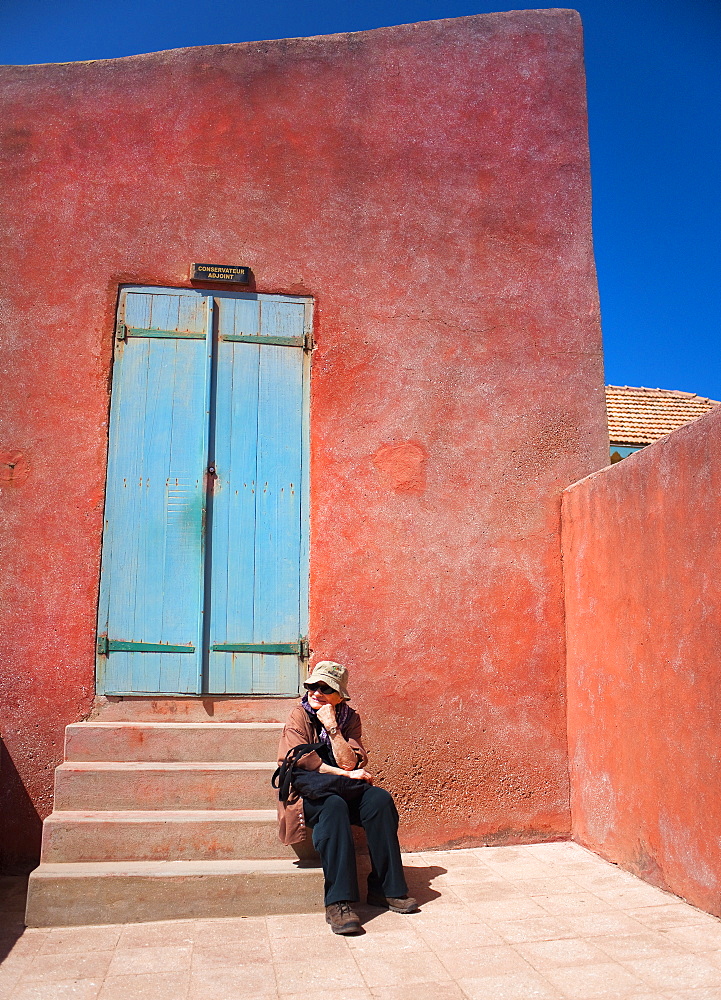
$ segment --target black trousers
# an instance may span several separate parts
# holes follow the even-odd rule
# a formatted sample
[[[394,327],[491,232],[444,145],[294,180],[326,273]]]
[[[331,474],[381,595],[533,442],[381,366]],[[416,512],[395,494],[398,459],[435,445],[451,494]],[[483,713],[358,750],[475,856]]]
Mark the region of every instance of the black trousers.
[[[336,794],[322,800],[303,800],[306,825],[312,829],[313,844],[320,855],[325,878],[325,906],[344,900],[356,902],[359,898],[355,851],[351,825],[359,825],[365,829],[372,866],[368,879],[368,888],[390,897],[401,897],[407,895],[407,886],[404,878],[397,833],[398,827],[398,814],[391,795],[384,789],[367,784],[361,797],[350,804]]]

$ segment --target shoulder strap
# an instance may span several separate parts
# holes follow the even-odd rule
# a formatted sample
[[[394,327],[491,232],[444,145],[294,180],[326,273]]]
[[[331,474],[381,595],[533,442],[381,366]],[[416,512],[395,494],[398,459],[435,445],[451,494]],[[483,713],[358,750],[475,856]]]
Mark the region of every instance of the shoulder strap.
[[[277,788],[280,801],[285,802],[289,796],[293,768],[299,759],[309,753],[321,751],[324,747],[324,743],[301,744],[290,749],[281,764],[274,773],[271,780],[272,787]]]

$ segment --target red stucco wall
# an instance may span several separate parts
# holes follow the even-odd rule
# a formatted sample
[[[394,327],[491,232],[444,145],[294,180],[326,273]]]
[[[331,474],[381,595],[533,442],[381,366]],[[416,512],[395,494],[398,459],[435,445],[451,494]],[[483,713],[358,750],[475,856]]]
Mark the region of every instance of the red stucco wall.
[[[567,611],[569,729],[574,837],[611,860],[721,916],[721,755],[719,748],[721,633],[721,531],[719,515],[721,488],[721,412],[713,412],[622,462],[570,488],[564,497],[564,565]]]
[[[581,28],[575,12],[529,11],[410,25],[357,34],[182,50],[103,62],[2,69],[2,166],[9,239],[0,261],[8,287],[3,316],[4,436],[0,448],[21,457],[2,484],[6,538],[2,614],[7,750],[41,815],[49,809],[51,769],[60,757],[62,728],[91,706],[112,331],[118,286],[125,282],[184,287],[192,260],[251,265],[258,291],[314,295],[317,343],[312,374],[312,518],[311,643],[318,653],[348,662],[377,767],[399,798],[408,846],[557,836],[568,832],[559,516],[560,490],[605,462],[601,348],[590,226],[590,196]]]

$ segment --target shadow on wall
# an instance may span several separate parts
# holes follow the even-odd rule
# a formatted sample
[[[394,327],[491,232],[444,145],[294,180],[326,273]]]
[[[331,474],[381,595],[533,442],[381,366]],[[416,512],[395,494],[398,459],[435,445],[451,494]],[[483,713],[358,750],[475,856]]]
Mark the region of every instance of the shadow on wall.
[[[24,876],[2,876],[0,880],[0,965],[3,963],[25,931],[24,921],[28,878]]]
[[[19,874],[29,872],[37,863],[30,859],[39,859],[42,833],[42,821],[24,785],[4,742],[0,738],[0,874]]]

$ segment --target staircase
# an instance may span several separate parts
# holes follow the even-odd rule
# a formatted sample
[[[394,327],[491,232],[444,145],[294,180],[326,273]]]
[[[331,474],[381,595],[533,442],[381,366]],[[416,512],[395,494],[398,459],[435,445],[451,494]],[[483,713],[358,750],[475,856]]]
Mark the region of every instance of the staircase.
[[[270,786],[282,724],[278,722],[155,721],[150,718],[83,722],[66,727],[65,760],[56,770],[54,812],[44,821],[41,864],[30,876],[26,920],[28,926],[56,926],[314,911],[322,908],[323,875],[315,860],[300,860],[296,850],[284,847],[277,838],[276,794]],[[306,859],[313,857],[312,848],[301,845]]]

